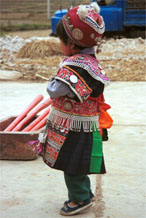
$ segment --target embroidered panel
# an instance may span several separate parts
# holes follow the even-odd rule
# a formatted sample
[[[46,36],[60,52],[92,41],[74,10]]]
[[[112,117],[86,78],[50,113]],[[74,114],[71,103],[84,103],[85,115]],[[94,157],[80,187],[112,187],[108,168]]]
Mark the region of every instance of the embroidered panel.
[[[67,134],[68,132],[67,130],[63,130],[63,131],[60,129],[56,130],[58,129],[53,128],[51,123],[50,122],[47,132],[47,142],[44,148],[44,153],[43,158],[45,163],[50,166],[53,167],[58,157],[60,150],[66,139]]]
[[[92,92],[92,90],[80,76],[78,73],[66,66],[63,67],[65,68],[61,68],[58,73],[56,79],[60,80],[68,84],[69,86],[79,99],[82,102],[88,98]]]
[[[60,111],[64,112],[65,113],[80,116],[94,116],[99,114],[99,107],[98,102],[88,98],[88,99],[81,103],[82,102],[78,102],[70,98],[58,97],[60,98],[57,98],[53,99],[52,104],[52,106]],[[66,108],[66,105],[67,103],[70,104],[70,108]]]

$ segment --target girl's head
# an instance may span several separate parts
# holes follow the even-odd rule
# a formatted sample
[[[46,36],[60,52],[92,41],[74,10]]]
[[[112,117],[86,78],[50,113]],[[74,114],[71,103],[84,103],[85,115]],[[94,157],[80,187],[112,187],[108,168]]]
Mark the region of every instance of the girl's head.
[[[61,41],[61,47],[64,53],[69,56],[78,53],[81,49],[96,46],[100,40],[105,30],[105,27],[103,19],[99,14],[100,9],[96,2],[95,2],[88,5],[82,5],[72,8],[68,11],[66,15],[63,16],[62,20],[58,22],[57,29],[57,34],[59,37]]]
[[[95,2],[88,5],[82,5],[72,8],[68,11],[66,15],[64,15],[61,22],[59,23],[57,32],[61,40],[66,44],[70,39],[76,45],[80,47],[80,48],[84,48],[96,46],[96,45],[101,38],[105,30],[105,27],[103,19],[99,14],[100,9],[96,2]]]
[[[60,20],[57,25],[56,30],[57,36],[59,37],[60,41],[61,48],[65,55],[69,56],[73,55],[77,53],[81,50],[83,49],[83,47],[76,45],[73,40],[70,39],[65,30],[63,24],[62,20]]]

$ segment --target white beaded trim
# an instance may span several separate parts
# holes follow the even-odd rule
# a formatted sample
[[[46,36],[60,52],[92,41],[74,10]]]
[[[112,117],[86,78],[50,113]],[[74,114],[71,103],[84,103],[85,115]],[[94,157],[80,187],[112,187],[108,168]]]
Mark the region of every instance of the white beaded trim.
[[[66,128],[67,130],[71,130],[79,132],[81,131],[81,127],[83,127],[83,131],[86,132],[88,132],[97,131],[95,130],[99,128],[99,115],[93,116],[84,116],[68,114],[58,110],[55,108],[53,107],[52,106],[49,114],[48,119],[52,124],[54,126],[59,129],[62,128]],[[64,125],[65,122],[65,127]]]

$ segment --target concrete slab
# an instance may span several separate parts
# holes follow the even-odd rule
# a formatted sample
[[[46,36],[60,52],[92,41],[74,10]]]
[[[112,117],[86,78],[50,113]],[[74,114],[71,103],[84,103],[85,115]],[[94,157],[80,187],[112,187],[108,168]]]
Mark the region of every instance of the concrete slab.
[[[0,205],[1,210],[0,217],[3,218],[19,218],[17,217],[26,218],[30,218],[34,217],[39,218],[56,218],[63,217],[59,213],[59,211],[62,206],[64,201],[67,200],[67,191],[64,182],[63,173],[60,171],[52,170],[46,165],[42,161],[40,157],[36,160],[32,161],[1,161],[1,207]],[[81,218],[85,218],[94,217],[94,213],[90,210],[85,214],[81,214],[77,217]],[[95,176],[92,176],[92,183],[94,180],[94,188],[95,186]]]
[[[99,217],[103,217],[105,218],[109,217],[116,218],[146,218],[146,199],[145,201],[146,193],[146,155],[145,157],[146,141],[146,82],[115,82],[108,87],[105,92],[106,98],[108,103],[112,105],[110,112],[114,120],[114,125],[109,131],[109,141],[104,143],[104,153],[106,162],[107,174],[102,177],[102,183],[101,187],[102,191],[102,195],[101,204],[102,212]]]
[[[111,136],[109,142],[104,143],[104,151],[107,169],[107,173],[102,179],[102,186],[101,186],[103,198],[102,199],[102,203],[104,207],[103,213],[103,217],[122,218],[145,218],[146,216],[146,180],[146,160],[145,156],[146,140],[146,127],[140,126],[114,126],[111,130]]]
[[[97,197],[95,206],[87,213],[78,215],[75,217],[84,218],[146,218],[146,206],[145,202],[146,192],[145,186],[146,174],[146,159],[144,155],[144,150],[146,135],[145,131],[146,127],[145,117],[146,111],[146,103],[145,99],[146,87],[146,82],[113,82],[105,91],[105,97],[108,103],[113,106],[110,112],[114,120],[114,125],[109,131],[109,141],[104,143],[104,150],[107,174],[103,176],[91,176],[93,189],[95,189],[95,178],[97,178],[96,185],[96,195]],[[67,192],[64,184],[62,172],[50,169],[39,159],[32,161],[1,161],[1,218],[29,218],[33,217],[38,218],[60,218],[59,210],[64,200],[66,200]],[[40,93],[47,97],[46,89],[47,83],[0,82],[0,118],[10,115],[18,115],[24,108],[28,104]]]
[[[109,111],[112,116],[113,116],[114,120],[114,125],[146,125],[146,82],[113,82],[106,88],[105,89],[105,95],[107,102],[111,105],[111,109]]]

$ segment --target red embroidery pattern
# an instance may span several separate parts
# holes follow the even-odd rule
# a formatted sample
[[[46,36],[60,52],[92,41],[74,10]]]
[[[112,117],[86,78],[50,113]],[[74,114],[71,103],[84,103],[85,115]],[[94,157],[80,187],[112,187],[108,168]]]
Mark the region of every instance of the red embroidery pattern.
[[[74,101],[74,100],[62,97],[54,99],[53,98],[52,106],[59,110],[68,114],[76,115],[81,116],[94,116],[99,114],[99,109],[97,101],[91,100],[93,99],[88,99],[85,101],[81,103],[79,102]],[[69,111],[64,108],[65,101],[66,102],[70,102],[72,106],[72,109]]]
[[[47,132],[48,138],[55,142],[56,143],[61,146],[65,140],[66,136],[65,138],[64,136],[57,133],[49,129]]]
[[[92,89],[89,88],[85,81],[82,80],[84,79],[80,79],[80,77],[76,74],[78,73],[74,74],[73,72],[66,68],[61,68],[58,73],[57,78],[58,79],[65,80],[65,82],[67,82],[73,89],[74,93],[78,96],[79,95],[80,96],[81,100],[82,101],[83,101],[89,97],[92,92]],[[78,79],[77,83],[73,83],[70,81],[70,77],[73,75],[75,75],[79,78]],[[77,95],[76,93],[77,93],[79,94]]]
[[[67,66],[64,66],[64,68],[68,69],[80,78],[80,79],[91,92],[92,92],[92,90],[87,84],[83,78],[74,70],[71,68]]]
[[[46,148],[46,152],[47,152],[45,156],[48,155],[48,159],[52,160],[53,161],[54,160],[55,162],[57,158],[59,153],[58,151],[54,151],[56,150],[51,147],[47,146]]]
[[[53,167],[58,157],[60,150],[66,139],[66,134],[67,136],[68,131],[62,131],[62,132],[51,127],[52,125],[50,124],[49,128],[48,126],[47,135],[47,142],[45,147],[44,152],[43,158],[46,164],[52,167]]]

